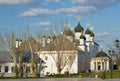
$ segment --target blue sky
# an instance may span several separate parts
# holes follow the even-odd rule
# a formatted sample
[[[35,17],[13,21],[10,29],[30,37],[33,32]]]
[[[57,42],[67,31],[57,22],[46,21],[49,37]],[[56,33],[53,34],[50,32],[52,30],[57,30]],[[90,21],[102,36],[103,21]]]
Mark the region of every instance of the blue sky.
[[[119,39],[120,37],[119,33],[120,31],[120,0],[0,0],[0,30],[9,32],[13,31],[17,33],[16,34],[20,32],[20,31],[24,31],[24,28],[28,25],[31,27],[31,29],[30,27],[31,32],[35,32],[39,30],[39,31],[43,32],[47,32],[49,28],[50,29],[53,29],[53,24],[58,23],[59,23],[63,20],[65,23],[66,21],[68,22],[70,27],[73,28],[77,25],[78,21],[77,20],[77,16],[80,15],[81,17],[81,25],[85,28],[83,29],[87,29],[86,24],[87,23],[89,23],[95,34],[95,41],[96,41],[104,48],[108,48],[111,43],[117,38]]]

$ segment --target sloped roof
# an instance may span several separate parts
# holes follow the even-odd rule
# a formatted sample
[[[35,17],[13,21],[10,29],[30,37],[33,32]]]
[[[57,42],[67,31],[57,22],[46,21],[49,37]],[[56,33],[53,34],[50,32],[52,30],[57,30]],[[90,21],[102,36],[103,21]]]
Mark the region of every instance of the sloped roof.
[[[20,47],[22,49],[25,51],[31,51],[31,48],[34,52],[39,50],[41,45],[38,43],[37,42],[33,37],[30,37],[22,43]]]
[[[105,52],[101,51],[95,56],[98,57],[109,57]]]
[[[74,33],[69,29],[67,29],[63,31],[63,35],[64,34],[67,36],[74,36]]]
[[[29,63],[31,60],[31,53],[29,52],[25,52],[23,56],[23,59],[24,63]],[[38,63],[42,62],[40,63],[45,63],[38,55],[34,54],[34,58],[33,59],[37,61]]]
[[[7,63],[5,62],[9,63],[13,62],[12,57],[10,53],[11,52],[5,51],[0,51],[0,62],[3,63]]]
[[[10,53],[11,52],[5,51],[0,51],[0,63],[13,63],[13,59]],[[23,62],[25,63],[29,63],[31,59],[31,53],[29,52],[24,52],[23,57]],[[35,55],[34,54],[34,59],[38,61],[37,62],[41,63],[39,62],[44,63],[45,63],[39,56]],[[18,60],[19,56],[17,56],[16,60],[18,63],[19,58]]]
[[[63,50],[69,50],[67,51],[72,50],[77,50],[77,45],[72,42],[65,37],[65,35],[61,35],[58,37],[45,47],[41,50],[44,51],[55,51],[60,50],[58,51]]]

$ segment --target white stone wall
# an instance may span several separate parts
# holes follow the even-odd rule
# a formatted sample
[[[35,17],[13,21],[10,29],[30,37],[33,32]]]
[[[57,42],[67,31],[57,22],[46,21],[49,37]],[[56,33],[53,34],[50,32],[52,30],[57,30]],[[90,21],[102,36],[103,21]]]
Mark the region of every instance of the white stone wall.
[[[44,59],[42,60],[46,62],[45,63],[46,68],[44,70],[44,75],[47,75],[47,73],[51,74],[55,73],[56,75],[58,73],[57,70],[56,64],[54,59],[57,59],[57,55],[55,51],[49,52],[51,51],[42,51],[40,54],[40,58]],[[64,68],[61,72],[63,75],[65,71],[70,71],[70,73],[77,73],[78,71],[78,61],[77,57],[78,58],[76,53],[76,57],[71,67],[69,67],[68,63],[66,64]],[[66,53],[66,54],[65,53],[63,57],[65,57],[65,54],[66,56],[70,55]],[[47,56],[47,61],[46,59]]]
[[[8,73],[12,73],[12,68],[14,65],[14,63],[5,63],[1,65],[1,72],[4,73],[5,73],[5,66],[8,66]]]
[[[82,32],[76,32],[75,35],[75,39],[80,39],[80,37],[82,34]]]
[[[108,57],[96,57],[92,58],[92,59],[90,63],[90,68],[92,71],[96,71],[96,72],[105,70],[107,70],[105,71],[110,70],[110,63],[108,62],[110,62]],[[98,61],[100,64],[100,70],[98,70]],[[95,64],[96,62],[96,70],[95,67],[94,62]],[[103,66],[102,64],[103,62]]]
[[[85,34],[86,40],[86,41],[90,41],[90,34]]]

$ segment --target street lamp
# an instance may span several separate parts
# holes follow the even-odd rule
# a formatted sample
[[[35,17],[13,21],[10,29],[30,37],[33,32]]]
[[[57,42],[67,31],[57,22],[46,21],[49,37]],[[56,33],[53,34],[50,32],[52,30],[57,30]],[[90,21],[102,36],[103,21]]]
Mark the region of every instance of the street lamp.
[[[112,72],[113,66],[112,57],[114,54],[114,50],[110,51],[112,50],[110,50],[108,51],[111,58],[110,62],[111,60],[111,80],[112,78]]]
[[[118,49],[119,45],[119,40],[117,38],[115,41],[117,49]]]
[[[117,56],[119,60],[120,58],[120,54],[119,56],[120,52],[120,42],[117,38],[115,41],[117,50]],[[120,70],[120,64],[118,62],[118,69]],[[120,71],[119,72],[119,77],[120,75]]]

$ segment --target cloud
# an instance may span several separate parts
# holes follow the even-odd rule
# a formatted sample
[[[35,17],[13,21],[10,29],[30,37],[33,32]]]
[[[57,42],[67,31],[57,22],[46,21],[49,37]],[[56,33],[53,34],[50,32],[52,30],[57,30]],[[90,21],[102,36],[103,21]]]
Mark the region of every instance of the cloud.
[[[36,26],[47,27],[51,26],[51,23],[48,21],[44,22],[46,21],[40,21],[42,22],[32,24],[32,26]]]
[[[96,36],[103,37],[105,36],[109,36],[109,33],[107,32],[103,32],[101,33],[97,33]]]
[[[45,5],[47,5],[49,3],[59,3],[61,1],[59,0],[44,0],[46,1],[42,3]]]
[[[111,31],[114,32],[118,31],[119,33],[120,29],[120,28],[116,28]]]
[[[28,10],[30,11],[26,11],[19,15],[22,16],[36,16],[43,15],[44,13],[44,15],[48,14],[52,14],[54,12],[48,9],[40,8],[35,8],[33,9]]]
[[[0,6],[4,6],[8,5],[6,6],[11,5],[22,5],[31,4],[29,3],[33,2],[33,0],[0,0]]]
[[[91,13],[97,11],[97,9],[96,8],[91,6],[86,7],[82,7],[78,6],[80,7],[74,7],[66,8],[62,8],[54,10],[47,9],[41,8],[37,8],[31,9],[28,11],[26,11],[20,14],[20,16],[24,16],[22,17],[27,16],[37,16],[42,15],[55,14],[66,14],[70,15],[77,14],[86,14]]]
[[[95,40],[99,42],[107,42],[111,37],[111,35],[107,32],[103,32],[101,33],[96,33],[95,36]]]
[[[97,10],[95,7],[90,6],[84,7],[79,7],[81,6],[77,7],[65,8],[57,9],[56,12],[57,13],[72,14],[85,14],[93,12]]]
[[[72,3],[77,4],[85,5],[89,5],[99,7],[103,7],[114,4],[120,1],[120,0],[72,0]]]

